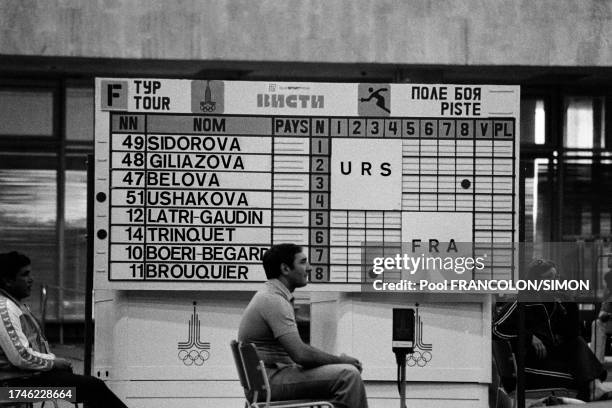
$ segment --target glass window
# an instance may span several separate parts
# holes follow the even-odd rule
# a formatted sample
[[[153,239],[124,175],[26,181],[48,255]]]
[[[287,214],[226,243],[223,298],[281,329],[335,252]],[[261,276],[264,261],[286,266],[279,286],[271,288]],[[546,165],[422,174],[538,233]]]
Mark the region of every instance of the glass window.
[[[604,102],[602,97],[580,97],[572,96],[565,98],[564,142],[564,146],[568,148],[582,148],[586,149],[599,148],[605,148],[604,125],[605,116],[604,111]]]
[[[580,237],[589,237],[593,234],[592,217],[592,209],[594,196],[593,195],[593,174],[592,176],[593,163],[592,159],[588,158],[569,157],[565,161],[563,179],[563,228],[562,232],[564,240],[574,240]]]
[[[543,158],[537,158],[526,162],[527,170],[525,181],[525,241],[535,243],[533,248],[537,253],[542,253],[543,248],[540,246],[544,243],[550,242],[551,220],[551,209],[553,205],[551,194],[549,167],[549,159]]]
[[[87,225],[86,221],[87,213],[87,176],[86,171],[77,171],[67,170],[66,174],[65,201],[65,259],[63,309],[64,318],[69,320],[84,319],[85,305],[85,297],[87,266]]]
[[[578,156],[571,156],[566,160],[563,181],[564,192],[563,201],[563,234],[569,237],[582,237],[589,238],[595,236],[611,236],[612,198],[612,161],[608,159],[592,158],[585,158]]]
[[[66,138],[70,141],[93,141],[94,131],[93,127],[94,119],[94,90],[91,88],[66,88]]]
[[[610,197],[612,190],[612,160],[608,159],[604,159],[601,161],[602,179],[603,186],[601,187],[603,192],[600,196],[603,202],[599,207],[601,211],[600,218],[600,234],[609,238],[612,238],[612,197]]]
[[[53,136],[53,93],[50,91],[39,91],[7,90],[0,90],[0,122],[2,125],[0,128],[0,134],[11,136]]]
[[[42,283],[49,286],[46,319],[52,319],[57,317],[57,276],[56,195],[56,170],[0,169],[0,247],[3,252],[15,250],[26,254],[32,261],[33,276],[35,281],[31,297],[28,301],[36,316],[40,316],[40,296]]]
[[[602,239],[609,239],[612,233],[610,223],[612,212],[612,195],[608,193],[612,190],[612,162],[608,159],[602,159],[598,156],[592,156],[592,152],[566,152],[563,169],[562,226],[563,241],[577,242],[579,249],[575,255],[576,260],[574,265],[575,276],[586,279],[596,279],[600,281],[603,262],[600,258],[603,250],[597,246],[597,242],[603,242]],[[591,153],[591,157],[586,156]]]
[[[521,118],[521,142],[533,144],[545,144],[545,122],[546,116],[544,99],[528,98],[521,99]]]

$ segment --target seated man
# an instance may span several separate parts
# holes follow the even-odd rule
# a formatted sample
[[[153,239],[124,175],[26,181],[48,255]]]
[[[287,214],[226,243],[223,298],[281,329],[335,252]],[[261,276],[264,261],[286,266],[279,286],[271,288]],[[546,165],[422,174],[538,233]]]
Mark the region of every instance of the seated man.
[[[587,401],[608,399],[612,397],[603,386],[607,373],[605,369],[595,356],[579,333],[578,307],[576,303],[560,302],[553,294],[542,291],[538,293],[531,293],[530,301],[524,303],[526,340],[525,349],[525,383],[527,389],[536,389],[556,387],[570,388],[578,390],[577,398]],[[518,345],[518,324],[517,301],[505,306],[495,320],[493,326],[493,333],[497,338],[510,341],[516,353]],[[529,265],[528,280],[550,280],[559,278],[556,266],[552,261],[536,260]]]
[[[350,408],[367,408],[365,388],[360,375],[362,367],[357,359],[345,355],[337,356],[329,354],[304,343],[299,336],[294,313],[292,293],[296,288],[306,286],[311,267],[301,247],[293,244],[273,245],[263,256],[263,264],[268,281],[262,289],[256,293],[243,314],[238,333],[238,341],[255,343],[266,367],[271,388],[272,400],[303,399],[328,399],[335,407]]]
[[[49,352],[49,346],[42,332],[39,324],[26,305],[20,302],[30,295],[33,281],[31,274],[30,258],[17,252],[0,254],[0,316],[2,320],[0,327],[0,379],[3,386],[14,387],[76,387],[76,401],[84,402],[90,407],[99,407],[126,408],[122,401],[111,392],[102,380],[92,377],[74,374],[70,362]]]

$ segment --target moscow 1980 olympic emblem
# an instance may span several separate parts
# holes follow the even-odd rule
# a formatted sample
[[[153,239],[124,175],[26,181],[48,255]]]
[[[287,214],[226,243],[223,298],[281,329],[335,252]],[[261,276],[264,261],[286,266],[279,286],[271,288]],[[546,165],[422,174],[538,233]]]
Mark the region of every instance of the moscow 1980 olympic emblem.
[[[200,108],[203,112],[207,112],[209,113],[215,111],[216,107],[216,102],[212,100],[212,94],[210,86],[210,81],[207,81],[204,100],[200,102]]]
[[[193,312],[188,323],[188,341],[178,343],[178,358],[187,366],[202,366],[206,360],[210,357],[210,342],[202,342],[200,339],[200,328],[201,322],[196,311],[196,302],[194,302]]]
[[[415,314],[415,347],[413,352],[407,355],[406,360],[407,366],[412,367],[416,366],[421,367],[425,367],[432,358],[433,345],[430,343],[423,343],[423,323],[419,314],[418,303]]]

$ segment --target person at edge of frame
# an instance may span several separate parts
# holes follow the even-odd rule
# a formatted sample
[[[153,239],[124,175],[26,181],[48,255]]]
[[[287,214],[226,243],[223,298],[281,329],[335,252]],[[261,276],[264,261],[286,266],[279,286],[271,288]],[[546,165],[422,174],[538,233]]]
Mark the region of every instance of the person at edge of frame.
[[[612,393],[605,389],[602,383],[606,379],[607,371],[596,357],[579,333],[578,303],[561,302],[554,292],[541,291],[537,293],[531,292],[529,301],[524,303],[526,340],[525,349],[525,389],[537,389],[558,387],[578,390],[577,398],[585,401],[606,400],[612,399]],[[517,301],[504,306],[493,323],[493,333],[496,338],[510,341],[514,352],[517,353],[518,323]],[[528,280],[559,280],[557,266],[550,260],[536,259],[529,264],[527,276]]]
[[[606,288],[598,316],[594,323],[595,327],[592,340],[595,344],[594,351],[599,361],[604,361],[606,348],[607,336],[612,333],[612,271],[608,271],[604,276],[604,280],[606,283]],[[612,267],[612,258],[609,258],[608,265]]]
[[[301,246],[293,244],[278,244],[271,247],[263,256],[263,265],[268,280],[263,288],[256,293],[243,313],[238,332],[238,341],[254,343],[266,367],[270,385],[272,400],[311,399],[322,399],[330,401],[335,407],[346,408],[367,408],[365,388],[361,377],[362,365],[358,359],[343,354],[338,356],[327,353],[304,343],[299,336],[293,307],[294,289],[306,286],[311,267]]]
[[[23,300],[30,296],[33,282],[30,259],[23,254],[14,251],[0,254],[0,316],[2,320],[0,327],[0,384],[4,387],[45,387],[76,388],[76,401],[86,403],[88,407],[99,408],[127,408],[125,404],[110,390],[102,380],[94,377],[74,374],[69,360],[56,356],[50,352],[49,346],[39,323]]]

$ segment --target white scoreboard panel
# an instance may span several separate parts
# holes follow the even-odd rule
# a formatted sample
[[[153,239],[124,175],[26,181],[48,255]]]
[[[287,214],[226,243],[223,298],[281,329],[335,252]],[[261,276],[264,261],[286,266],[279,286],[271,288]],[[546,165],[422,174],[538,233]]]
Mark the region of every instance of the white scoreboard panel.
[[[359,290],[366,264],[364,246],[369,242],[391,248],[414,239],[477,243],[475,251],[493,253],[495,244],[517,242],[518,203],[519,87],[513,86],[425,84],[362,84],[202,81],[160,79],[96,79],[95,145],[96,200],[95,274],[97,288],[128,289],[249,290],[266,278],[260,261],[264,250],[274,243],[293,242],[305,246],[313,267],[310,290]],[[498,249],[484,270],[478,272],[474,279],[512,279],[515,273],[514,250]]]

